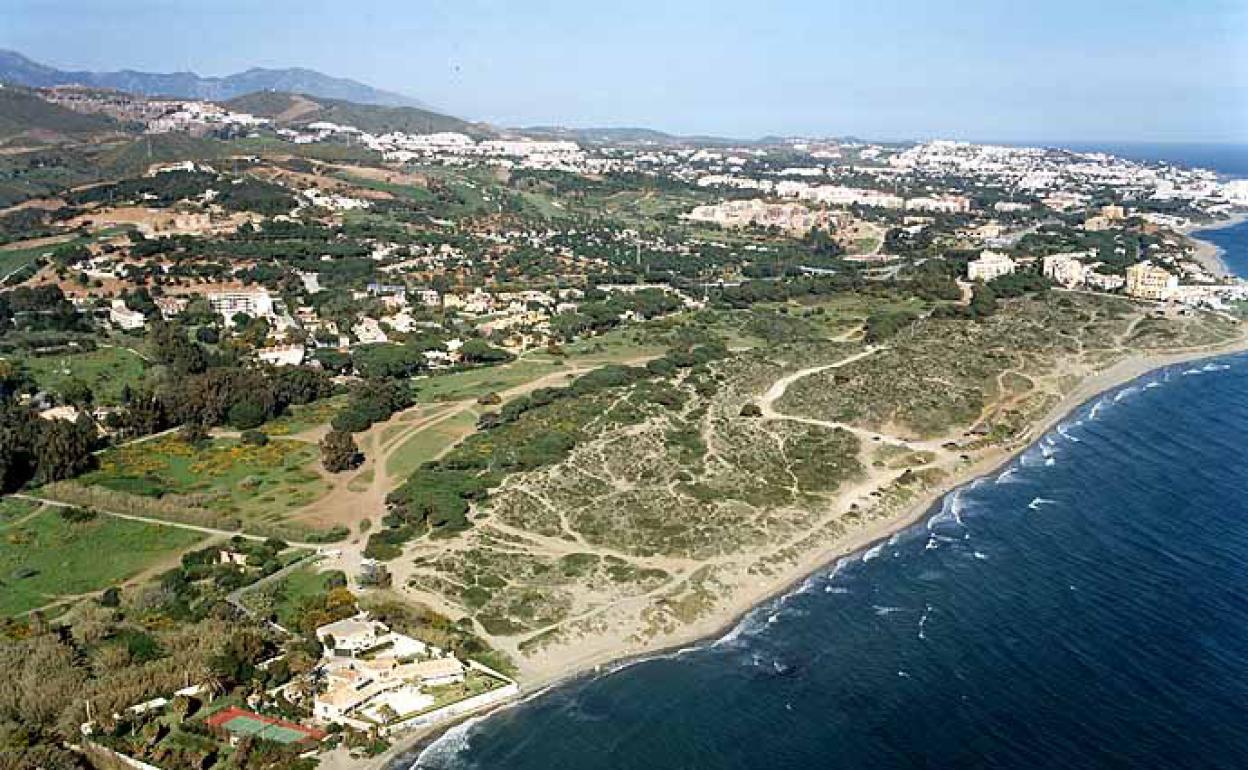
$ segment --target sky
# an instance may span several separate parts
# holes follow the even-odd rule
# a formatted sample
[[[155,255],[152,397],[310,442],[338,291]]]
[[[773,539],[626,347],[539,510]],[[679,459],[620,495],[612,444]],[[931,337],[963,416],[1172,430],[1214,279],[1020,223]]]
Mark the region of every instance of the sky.
[[[752,138],[767,135],[852,136],[876,140],[962,139],[1025,142],[1097,141],[1248,142],[1248,0],[1045,0],[1040,2],[911,0],[592,0],[355,0],[0,0],[0,48],[11,48],[45,64],[74,69],[191,70],[203,75],[223,75],[253,67],[302,66],[413,96],[443,112],[505,126],[640,126],[680,133]]]

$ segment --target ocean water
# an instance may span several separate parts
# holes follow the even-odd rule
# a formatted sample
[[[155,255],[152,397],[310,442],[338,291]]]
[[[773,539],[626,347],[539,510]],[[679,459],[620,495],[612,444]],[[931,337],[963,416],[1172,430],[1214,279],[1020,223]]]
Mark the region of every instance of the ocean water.
[[[1024,147],[1044,147],[1061,148],[1077,152],[1111,154],[1125,159],[1143,162],[1167,162],[1182,166],[1209,169],[1226,178],[1248,178],[1248,143],[1142,142],[1106,142],[1036,141],[1029,142],[989,141],[985,142]]]
[[[1233,275],[1248,279],[1248,219],[1231,226],[1217,229],[1203,230],[1193,235],[1218,246],[1222,249],[1221,259]]]
[[[1160,370],[1083,406],[1003,470],[949,494],[921,524],[815,575],[787,595],[759,607],[723,638],[690,649],[578,680],[451,731],[416,757],[407,757],[395,767],[608,770],[875,768],[1248,768],[1248,387],[1248,358],[1239,356]]]
[[[1147,162],[1164,161],[1184,166],[1209,169],[1227,177],[1239,178],[1248,177],[1248,144],[1171,142],[1154,143],[1083,143],[1059,142],[1050,146],[1062,147],[1078,152],[1101,152],[1132,160]]]

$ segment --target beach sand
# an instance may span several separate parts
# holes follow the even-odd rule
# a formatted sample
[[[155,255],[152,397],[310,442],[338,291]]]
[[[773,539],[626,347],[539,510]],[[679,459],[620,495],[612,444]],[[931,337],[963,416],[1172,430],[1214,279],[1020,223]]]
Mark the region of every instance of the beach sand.
[[[1213,243],[1199,238],[1200,233],[1207,231],[1225,229],[1239,224],[1248,221],[1248,212],[1240,212],[1228,218],[1209,225],[1203,225],[1186,229],[1182,231],[1192,244],[1194,250],[1193,259],[1212,274],[1218,277],[1230,277],[1236,275],[1229,268],[1223,259],[1224,249]]]
[[[713,614],[662,638],[662,643],[644,647],[627,642],[615,634],[579,640],[574,651],[542,665],[525,669],[521,699],[533,697],[545,690],[579,677],[616,669],[625,664],[700,645],[725,634],[758,606],[785,593],[841,558],[863,550],[920,521],[940,499],[957,488],[1001,469],[1074,411],[1092,399],[1155,370],[1190,361],[1248,351],[1248,335],[1228,344],[1164,354],[1135,354],[1085,378],[1010,446],[990,449],[915,500],[896,515],[876,520],[836,541],[833,546],[812,553],[774,577],[757,576],[749,586],[734,592],[728,601],[721,603]],[[453,722],[400,736],[396,745],[380,756],[356,761],[340,751],[326,756],[320,765],[327,770],[375,770],[392,765],[398,758],[412,755],[457,724]]]

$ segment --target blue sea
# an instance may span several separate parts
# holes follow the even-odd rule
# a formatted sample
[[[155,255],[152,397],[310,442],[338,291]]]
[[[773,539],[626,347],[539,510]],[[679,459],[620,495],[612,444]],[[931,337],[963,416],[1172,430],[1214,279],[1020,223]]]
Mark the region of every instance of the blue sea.
[[[1242,278],[1248,278],[1248,219],[1231,226],[1217,229],[1203,230],[1193,234],[1194,236],[1219,246],[1222,250],[1221,259],[1231,273]]]
[[[1104,143],[1059,142],[1052,145],[1080,152],[1101,152],[1136,161],[1149,162],[1163,161],[1183,166],[1209,169],[1225,177],[1234,178],[1248,177],[1248,144],[1163,142],[1159,143],[1130,142]]]
[[[1086,404],[1002,470],[951,493],[919,524],[814,576],[788,594],[757,608],[727,635],[695,648],[572,682],[451,732],[401,767],[527,770],[700,770],[853,768],[1248,768],[1248,423],[1248,358],[1238,356],[1163,369]]]

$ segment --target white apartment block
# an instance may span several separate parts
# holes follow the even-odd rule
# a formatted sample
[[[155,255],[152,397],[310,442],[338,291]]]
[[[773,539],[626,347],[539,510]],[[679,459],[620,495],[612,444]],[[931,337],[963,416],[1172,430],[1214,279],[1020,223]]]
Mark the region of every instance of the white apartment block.
[[[968,263],[968,278],[972,281],[982,281],[987,282],[1014,272],[1016,266],[1013,260],[1004,254],[987,250],[983,250],[978,259]]]
[[[1125,285],[1127,294],[1135,298],[1156,301],[1168,299],[1174,290],[1178,288],[1178,278],[1163,268],[1145,261],[1132,265],[1125,270]]]
[[[208,300],[214,311],[222,315],[228,324],[237,313],[244,313],[252,317],[271,317],[274,313],[273,301],[268,291],[264,289],[259,290],[214,292],[207,295]]]
[[[1073,288],[1081,285],[1085,282],[1087,269],[1079,257],[1089,256],[1085,253],[1063,253],[1046,256],[1043,261],[1043,273],[1045,277],[1067,288]]]

